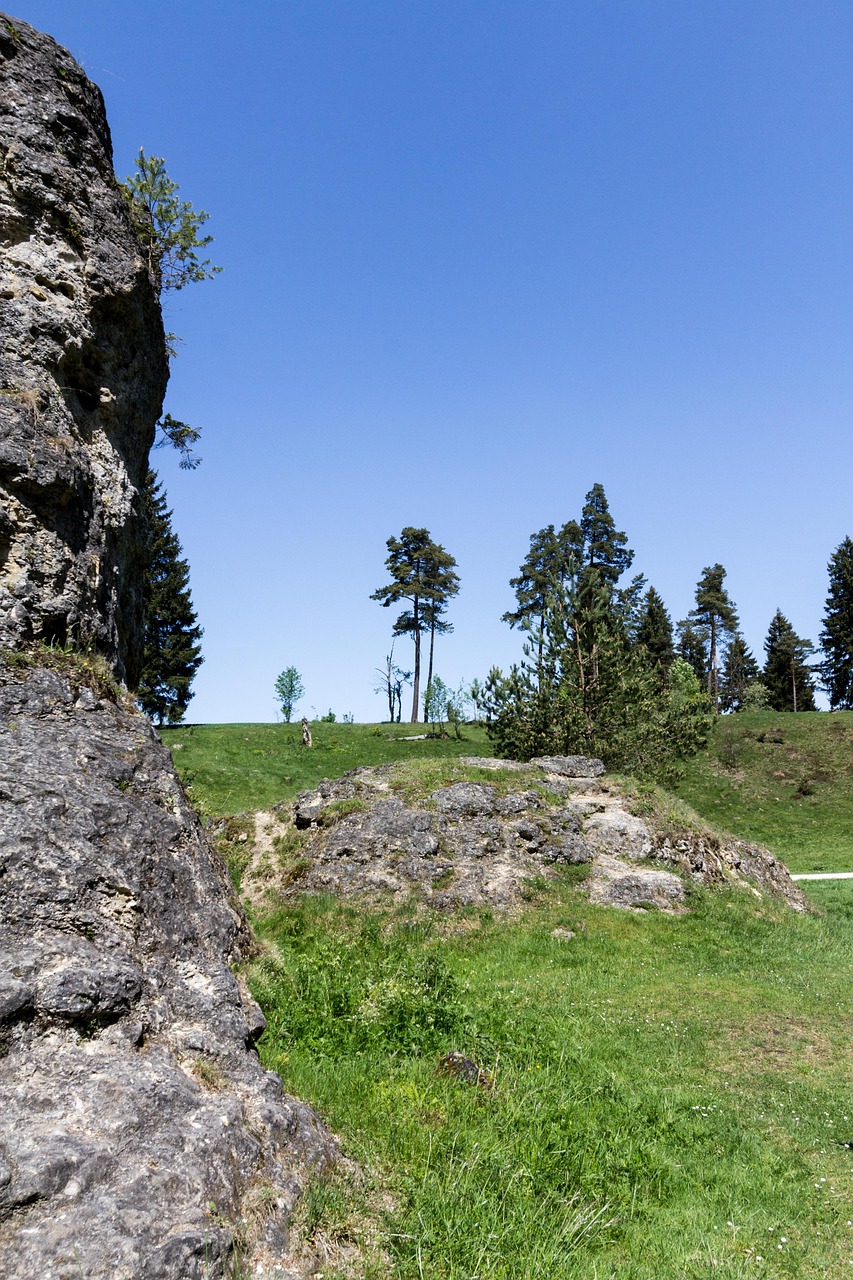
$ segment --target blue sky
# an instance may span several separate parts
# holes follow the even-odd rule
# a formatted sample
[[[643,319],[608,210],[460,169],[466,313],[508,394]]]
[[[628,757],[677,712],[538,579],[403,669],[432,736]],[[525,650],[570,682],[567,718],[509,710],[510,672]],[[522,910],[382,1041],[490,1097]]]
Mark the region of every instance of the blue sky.
[[[13,14],[54,35],[104,90],[120,177],[130,172],[138,146],[164,157],[185,198],[208,210],[221,277],[169,298],[167,324],[183,337],[165,408],[203,429],[202,468],[182,474],[165,450],[155,455],[190,566],[206,656],[188,718],[200,721],[272,720],[276,673],[293,663],[307,686],[301,710],[381,718],[373,673],[389,649],[392,614],[368,598],[384,581],[385,540],[406,525],[426,526],[457,558],[462,585],[436,667],[450,685],[516,659],[521,637],[499,621],[531,532],[579,515],[585,493],[600,481],[645,573],[677,619],[687,614],[702,567],[721,561],[748,640],[759,658],[770,617],[779,606],[802,635],[818,639],[831,552],[853,529],[850,494],[851,412],[853,405],[853,7],[834,0],[284,0],[253,3],[147,0],[21,0]]]

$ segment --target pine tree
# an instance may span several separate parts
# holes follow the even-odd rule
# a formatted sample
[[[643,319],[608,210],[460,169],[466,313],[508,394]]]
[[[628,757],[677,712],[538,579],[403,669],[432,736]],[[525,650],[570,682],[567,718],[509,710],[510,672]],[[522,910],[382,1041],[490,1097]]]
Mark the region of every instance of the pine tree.
[[[761,673],[759,666],[741,633],[737,631],[732,638],[728,648],[720,679],[720,696],[722,709],[729,712],[741,710],[748,689],[760,681]]]
[[[551,524],[531,535],[529,551],[521,565],[518,576],[510,579],[510,585],[516,593],[517,609],[504,613],[501,620],[509,623],[511,627],[535,627],[538,635],[537,648],[541,660],[544,641],[544,623],[550,590],[561,573],[563,556],[559,538],[555,531],[555,525]]]
[[[648,665],[663,677],[668,672],[675,657],[672,622],[663,600],[654,587],[650,586],[645,595],[636,632],[636,642],[645,652]]]
[[[597,482],[586,496],[580,522],[580,531],[583,542],[584,565],[589,569],[596,570],[598,579],[614,587],[621,575],[629,569],[633,561],[634,552],[627,548],[627,535],[617,530],[609,509],[603,486]]]
[[[202,661],[200,640],[203,633],[197,622],[189,588],[189,568],[186,560],[181,557],[181,544],[171,528],[172,516],[155,473],[148,469],[142,491],[143,509],[147,532],[147,565],[144,580],[146,614],[143,665],[135,697],[141,708],[159,723],[174,723],[182,719],[191,698],[191,684]]]
[[[439,544],[432,543],[425,564],[425,594],[423,609],[425,626],[430,635],[427,682],[427,691],[433,679],[435,636],[453,633],[453,626],[444,616],[450,599],[459,593],[460,586],[459,577],[456,571],[456,560]],[[426,719],[426,697],[425,693],[424,714]]]
[[[828,565],[830,585],[824,616],[824,626],[820,638],[824,659],[819,668],[822,686],[828,695],[831,709],[853,709],[853,541],[847,536],[833,554]]]
[[[697,585],[695,595],[696,605],[689,615],[689,622],[705,648],[708,696],[713,702],[715,711],[720,712],[719,664],[720,651],[737,630],[738,619],[735,607],[723,585],[727,573],[722,565],[716,564],[703,570],[703,574]]]
[[[379,601],[385,607],[408,600],[411,606],[399,615],[393,626],[394,636],[409,634],[413,637],[415,652],[411,722],[417,723],[420,698],[421,637],[428,630],[434,640],[434,634],[449,630],[449,625],[442,619],[442,612],[447,600],[459,590],[459,581],[454,569],[456,562],[442,546],[433,542],[428,530],[424,528],[404,527],[399,538],[390,537],[386,543],[389,553],[385,563],[392,582],[372,593],[370,599]]]
[[[768,691],[771,709],[777,711],[810,711],[815,709],[813,690],[813,677],[811,669],[806,662],[807,657],[815,651],[810,641],[799,637],[786,617],[778,609],[771,622],[765,644],[766,660],[762,678]]]

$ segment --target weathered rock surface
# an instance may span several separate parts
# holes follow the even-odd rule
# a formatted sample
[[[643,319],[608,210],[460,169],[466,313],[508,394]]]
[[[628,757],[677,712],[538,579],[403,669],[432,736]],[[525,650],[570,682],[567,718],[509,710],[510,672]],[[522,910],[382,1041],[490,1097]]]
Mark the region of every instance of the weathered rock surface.
[[[308,1107],[282,1096],[279,1078],[263,1070],[251,1046],[264,1026],[263,1016],[229,968],[249,939],[244,918],[230,897],[227,875],[189,806],[167,755],[146,720],[49,671],[8,672],[0,672],[0,1132],[0,1255],[7,1280],[44,1276],[155,1280],[221,1276],[235,1239],[249,1235],[247,1246],[269,1274],[286,1275],[287,1217],[307,1170],[327,1165],[335,1146]]]
[[[243,889],[257,905],[303,892],[327,892],[376,900],[389,895],[401,899],[414,892],[435,907],[484,906],[505,910],[517,904],[537,878],[552,876],[559,867],[582,865],[588,869],[584,887],[593,902],[626,908],[684,911],[688,883],[733,884],[781,897],[795,909],[805,910],[805,899],[791,880],[786,868],[759,846],[685,833],[684,840],[660,835],[630,811],[620,789],[602,777],[602,763],[576,757],[542,758],[528,764],[471,757],[460,759],[459,767],[494,772],[496,783],[460,780],[405,804],[406,779],[391,766],[359,769],[298,796],[297,805],[255,815],[255,856],[243,880]],[[304,836],[297,851],[289,834],[293,827]]]
[[[132,683],[139,666],[142,620],[137,496],[168,378],[161,311],[113,172],[111,143],[102,96],[67,51],[19,20],[0,16],[0,298],[3,316],[0,349],[0,647],[35,638],[94,643]]]

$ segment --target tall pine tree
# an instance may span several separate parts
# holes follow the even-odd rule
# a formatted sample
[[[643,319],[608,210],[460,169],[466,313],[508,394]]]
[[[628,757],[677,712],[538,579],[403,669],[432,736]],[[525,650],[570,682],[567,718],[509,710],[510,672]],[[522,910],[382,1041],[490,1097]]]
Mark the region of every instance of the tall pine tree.
[[[398,538],[392,537],[387,540],[388,555],[385,565],[393,581],[371,594],[371,599],[379,601],[385,607],[408,600],[410,606],[398,616],[393,626],[393,635],[411,635],[415,644],[411,722],[417,723],[420,698],[421,642],[423,634],[430,632],[430,673],[432,668],[434,636],[451,629],[442,616],[447,601],[459,591],[459,580],[455,570],[456,562],[442,546],[433,541],[428,529],[406,526]]]
[[[736,631],[729,645],[720,678],[720,688],[721,706],[724,711],[733,712],[741,709],[749,686],[754,685],[761,680],[760,667],[741,633]]]
[[[768,691],[770,707],[776,711],[810,711],[815,709],[813,689],[813,673],[805,660],[815,651],[811,642],[798,636],[787,618],[778,610],[771,621],[764,647],[766,658],[762,679]]]
[[[695,597],[696,605],[689,615],[688,623],[705,648],[707,692],[716,712],[720,710],[720,653],[739,626],[737,612],[723,584],[727,572],[720,563],[705,568],[696,588]],[[683,641],[685,624],[681,624]]]
[[[135,697],[141,708],[159,723],[174,723],[182,719],[191,698],[192,681],[202,661],[200,640],[203,633],[197,622],[189,588],[189,568],[171,524],[172,516],[155,473],[148,469],[142,491],[143,509],[147,535],[147,565],[144,582],[146,613],[143,665]]]
[[[824,616],[824,625],[820,638],[823,660],[819,668],[822,686],[828,695],[831,709],[853,709],[853,541],[847,536],[831,556],[828,568],[830,585]]]

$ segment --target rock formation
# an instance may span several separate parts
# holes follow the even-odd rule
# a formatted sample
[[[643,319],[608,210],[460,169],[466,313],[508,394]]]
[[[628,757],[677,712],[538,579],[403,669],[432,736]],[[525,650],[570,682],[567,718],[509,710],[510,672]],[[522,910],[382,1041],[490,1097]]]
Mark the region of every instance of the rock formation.
[[[685,910],[689,883],[746,888],[780,898],[797,911],[805,910],[805,900],[784,866],[763,847],[697,830],[662,831],[633,813],[619,786],[605,778],[602,762],[578,757],[543,757],[524,764],[498,759],[461,757],[457,769],[459,779],[423,795],[412,795],[406,770],[393,765],[358,769],[300,795],[295,805],[256,814],[253,858],[242,879],[242,890],[261,907],[272,898],[307,892],[326,892],[378,901],[389,896],[402,899],[415,892],[434,908],[475,906],[506,910],[516,905],[537,881],[570,866],[583,868],[584,892],[596,903],[634,909]],[[465,771],[480,774],[480,780],[465,779]]]
[[[16,19],[0,18],[2,145],[0,152],[0,237],[3,241],[0,388],[0,932],[0,1270],[6,1279],[200,1280],[229,1274],[238,1252],[253,1274],[287,1277],[287,1218],[306,1171],[331,1161],[335,1146],[310,1109],[283,1096],[279,1079],[263,1070],[252,1046],[263,1026],[262,1014],[231,971],[250,935],[225,873],[185,797],[169,758],[146,719],[135,712],[120,682],[138,669],[142,617],[139,583],[138,490],[165,387],[166,361],[158,300],[136,244],[112,170],[110,141],[101,96],[66,51]],[[90,656],[37,646],[38,640],[84,642]]]
[[[111,143],[102,96],[67,51],[18,20],[0,16],[0,212],[2,331],[0,350],[0,646],[36,638],[95,644],[132,683],[138,669],[142,626],[137,496],[168,378],[161,310],[113,172]]]

